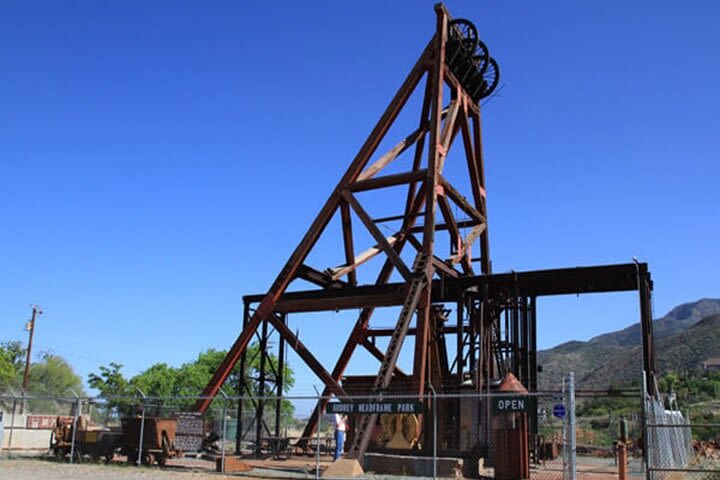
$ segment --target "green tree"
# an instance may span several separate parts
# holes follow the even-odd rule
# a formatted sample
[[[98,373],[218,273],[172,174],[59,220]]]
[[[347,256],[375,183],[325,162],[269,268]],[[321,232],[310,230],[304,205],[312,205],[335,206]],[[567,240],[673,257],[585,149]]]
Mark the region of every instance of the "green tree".
[[[100,374],[90,373],[88,379],[88,385],[92,388],[99,390],[101,395],[105,397],[120,397],[130,395],[130,387],[129,383],[120,370],[124,365],[112,362],[107,366],[99,366]]]
[[[129,382],[120,371],[124,365],[112,362],[107,366],[99,366],[100,374],[90,373],[88,379],[88,386],[99,391],[101,397],[107,398],[107,403],[101,407],[104,411],[107,420],[114,411],[122,413],[130,413],[133,402],[124,397],[134,397],[134,392]]]
[[[57,396],[72,396],[84,394],[82,379],[74,371],[71,365],[63,357],[49,353],[43,353],[39,362],[31,364],[29,371],[28,392],[34,394],[41,394]]]
[[[162,397],[178,395],[177,388],[182,381],[178,378],[179,370],[164,363],[156,363],[140,374],[132,378],[130,382],[131,385],[140,389],[148,396],[155,396]]]
[[[0,391],[7,390],[20,387],[22,383],[22,375],[26,351],[20,341],[7,341],[0,344]]]
[[[192,398],[181,398],[173,399],[169,397],[191,397],[199,395],[210,380],[226,355],[226,351],[209,349],[200,353],[195,360],[183,364],[179,367],[173,367],[163,363],[157,363],[127,381],[121,371],[122,365],[115,363],[100,367],[100,374],[91,373],[88,382],[91,387],[100,391],[100,395],[106,398],[117,396],[137,397],[137,387],[149,397],[165,397],[156,399],[150,398],[147,403],[155,407],[150,410],[157,415],[167,414],[169,409],[176,410],[190,410],[196,401]],[[259,344],[255,343],[248,347],[245,370],[246,378],[245,406],[249,409],[254,407],[254,397],[258,395],[259,389],[257,378],[259,374],[260,366]],[[223,391],[229,396],[237,396],[242,372],[238,362],[223,386]],[[266,364],[266,375],[268,382],[275,382],[278,362],[274,355],[270,355]],[[109,400],[108,404],[117,409],[122,413],[129,413],[132,409],[132,402],[117,400]],[[292,370],[285,365],[283,383],[285,393],[295,384]],[[295,410],[290,402],[283,401],[281,408],[282,415],[287,418],[291,418]],[[266,391],[265,395],[273,395],[275,392]]]
[[[16,373],[14,368],[12,364],[7,357],[4,351],[0,351],[0,391],[8,389],[14,382],[16,377]]]
[[[680,378],[677,373],[673,372],[669,372],[661,378],[658,387],[662,393],[667,393],[674,389],[680,382]]]

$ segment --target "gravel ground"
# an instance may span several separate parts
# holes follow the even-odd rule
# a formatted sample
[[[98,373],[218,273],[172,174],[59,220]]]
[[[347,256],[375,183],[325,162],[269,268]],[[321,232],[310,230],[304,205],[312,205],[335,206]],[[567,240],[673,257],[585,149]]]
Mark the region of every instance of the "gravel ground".
[[[208,472],[174,471],[170,469],[148,468],[140,468],[123,465],[107,465],[89,464],[73,465],[41,460],[23,459],[1,459],[0,464],[0,479],[5,480],[106,480],[144,480],[148,479],[159,480],[198,480],[202,479],[223,480],[236,480],[241,477],[225,476]]]

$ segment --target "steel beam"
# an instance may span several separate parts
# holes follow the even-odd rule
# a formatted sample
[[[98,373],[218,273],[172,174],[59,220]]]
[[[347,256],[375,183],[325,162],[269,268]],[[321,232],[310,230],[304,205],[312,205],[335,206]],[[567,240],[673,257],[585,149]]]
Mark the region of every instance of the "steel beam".
[[[513,290],[516,286],[520,295],[533,296],[544,296],[638,290],[637,274],[635,264],[623,264],[553,269],[452,278],[441,280],[434,280],[432,284],[432,302],[453,302],[458,300],[467,288],[476,287],[478,291],[486,291],[490,297]],[[396,306],[403,303],[406,287],[406,283],[389,283],[382,285],[348,287],[340,289],[288,292],[279,299],[276,306],[278,311],[287,312],[319,311],[371,307]],[[262,300],[263,295],[252,295],[244,297],[247,301],[254,303]]]
[[[343,233],[343,240],[346,263],[348,266],[355,265],[354,246],[350,210],[347,202],[342,202],[340,206],[341,212],[341,218]],[[354,286],[357,285],[357,277],[354,268],[347,272],[349,283]]]
[[[270,321],[281,336],[287,343],[301,358],[306,364],[323,382],[329,389],[332,393],[340,397],[345,396],[345,392],[337,382],[299,339],[288,327],[283,320],[279,319],[272,313],[269,317]]]

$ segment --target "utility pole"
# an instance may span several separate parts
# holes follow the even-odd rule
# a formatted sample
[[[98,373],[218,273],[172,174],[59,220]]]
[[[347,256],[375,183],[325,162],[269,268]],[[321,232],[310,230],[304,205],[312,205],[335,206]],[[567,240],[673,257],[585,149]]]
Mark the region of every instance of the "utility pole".
[[[26,328],[29,332],[29,339],[28,343],[26,360],[23,378],[23,387],[22,385],[23,395],[27,394],[29,369],[31,357],[32,344],[34,335],[35,323],[38,315],[42,314],[42,310],[36,305],[32,305],[32,315],[30,320],[26,326]]]

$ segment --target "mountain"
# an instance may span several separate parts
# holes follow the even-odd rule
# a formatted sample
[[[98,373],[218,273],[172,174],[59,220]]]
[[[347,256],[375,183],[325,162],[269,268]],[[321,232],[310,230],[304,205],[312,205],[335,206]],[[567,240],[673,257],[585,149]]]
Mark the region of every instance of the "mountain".
[[[640,379],[641,363],[641,329],[639,323],[621,330],[600,335],[588,341],[572,341],[538,352],[538,363],[544,370],[538,375],[539,389],[554,389],[562,377],[572,368],[580,388],[604,388],[636,382]],[[671,370],[694,369],[706,358],[720,356],[720,314],[720,299],[702,299],[695,302],[683,304],[674,308],[667,314],[653,323],[655,339],[657,367],[660,372]]]
[[[656,359],[658,372],[696,370],[701,363],[708,358],[720,356],[720,314],[715,314],[704,318],[679,334],[656,341]],[[635,346],[616,356],[612,361],[599,364],[596,368],[587,373],[583,379],[584,385],[588,387],[597,388],[608,387],[608,378],[611,384],[618,385],[626,385],[639,380],[637,368],[627,368],[640,364],[641,350],[639,346]]]
[[[702,299],[695,302],[682,304],[674,308],[663,317],[654,321],[653,326],[653,331],[656,342],[663,339],[677,335],[706,317],[716,313],[720,313],[720,299]],[[639,346],[641,339],[641,329],[640,324],[636,323],[622,330],[597,336],[589,341],[607,345],[612,344],[627,347]]]

